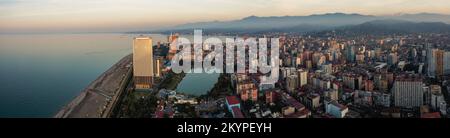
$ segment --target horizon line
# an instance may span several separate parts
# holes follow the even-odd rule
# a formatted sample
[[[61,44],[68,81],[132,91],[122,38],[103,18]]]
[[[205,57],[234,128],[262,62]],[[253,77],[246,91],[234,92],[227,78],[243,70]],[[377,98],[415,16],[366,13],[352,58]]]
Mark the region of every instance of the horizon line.
[[[439,15],[450,16],[450,14],[448,13],[423,12],[407,13],[402,12],[398,13],[386,14],[377,15],[367,14],[363,14],[355,12],[326,12],[322,13],[309,14],[301,15],[273,15],[267,16],[249,15],[238,18],[226,20],[219,20],[215,19],[204,21],[198,21],[181,23],[173,25],[165,26],[162,25],[158,27],[155,27],[151,29],[143,29],[142,31],[138,31],[131,29],[127,29],[123,31],[113,31],[115,30],[107,31],[44,31],[19,32],[21,31],[15,32],[0,32],[0,35],[11,34],[88,34],[93,33],[91,34],[100,33],[128,33],[143,32],[147,32],[158,31],[162,29],[166,29],[175,27],[183,25],[199,23],[221,22],[229,22],[242,20],[249,17],[265,18],[276,17],[303,17],[314,16],[329,15],[336,14],[355,15],[368,16],[381,17],[385,16],[386,17],[393,17],[398,16],[409,15],[430,14]],[[447,24],[449,23],[441,22]]]

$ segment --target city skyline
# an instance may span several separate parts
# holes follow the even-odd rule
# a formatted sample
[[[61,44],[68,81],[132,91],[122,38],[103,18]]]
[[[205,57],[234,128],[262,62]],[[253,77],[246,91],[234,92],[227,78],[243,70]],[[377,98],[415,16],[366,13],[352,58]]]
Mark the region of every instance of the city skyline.
[[[2,33],[47,32],[101,32],[132,31],[168,27],[181,24],[188,23],[210,21],[227,21],[240,19],[251,15],[260,16],[302,16],[315,14],[334,13],[340,12],[345,13],[355,13],[367,15],[393,15],[400,14],[429,13],[450,14],[450,9],[445,5],[450,5],[449,1],[441,0],[437,0],[432,3],[424,0],[387,0],[379,1],[373,0],[361,2],[354,0],[333,1],[327,0],[302,0],[298,1],[290,0],[285,1],[273,0],[242,1],[232,0],[199,0],[183,1],[179,0],[157,1],[142,1],[138,0],[133,2],[122,0],[105,1],[105,0],[84,1],[62,0],[25,1],[21,0],[2,0],[0,4],[0,29]]]
[[[138,133],[152,137],[157,135],[176,136],[294,136],[330,134],[331,137],[344,136],[385,135],[399,133],[403,136],[418,133],[429,136],[448,130],[450,113],[450,0],[221,0],[0,0],[0,118],[4,127],[35,134],[59,132],[66,135],[75,134],[85,136],[98,132],[99,136],[124,134],[128,137]],[[54,118],[49,121],[36,122],[42,118]],[[82,122],[85,117],[89,122]]]

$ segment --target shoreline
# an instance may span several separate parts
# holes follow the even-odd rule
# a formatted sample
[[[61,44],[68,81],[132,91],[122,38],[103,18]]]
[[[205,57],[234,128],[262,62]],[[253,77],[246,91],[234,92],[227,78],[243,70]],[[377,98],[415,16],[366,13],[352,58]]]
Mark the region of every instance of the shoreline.
[[[124,57],[103,73],[93,81],[76,97],[70,102],[59,110],[53,117],[56,118],[98,118],[107,117],[109,113],[118,99],[120,99],[121,90],[123,90],[123,82],[128,80],[132,69],[131,65],[132,61],[132,53]]]

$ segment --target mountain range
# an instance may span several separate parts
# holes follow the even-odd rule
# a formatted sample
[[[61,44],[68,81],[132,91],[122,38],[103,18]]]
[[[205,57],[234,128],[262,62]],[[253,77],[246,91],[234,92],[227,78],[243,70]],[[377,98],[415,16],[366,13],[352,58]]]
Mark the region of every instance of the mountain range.
[[[336,28],[335,31],[346,32],[348,32],[356,34],[376,34],[397,33],[426,33],[424,32],[433,33],[441,33],[450,32],[450,25],[442,22],[414,22],[402,20],[385,19],[387,20],[375,20],[363,23],[358,25],[354,25]]]
[[[305,32],[331,30],[347,30],[363,32],[369,32],[374,30],[379,31],[387,31],[400,32],[404,31],[409,32],[446,32],[450,30],[450,15],[429,13],[407,14],[402,14],[383,16],[377,16],[357,14],[335,13],[329,13],[325,14],[318,14],[306,16],[273,16],[267,17],[249,16],[238,20],[226,21],[220,21],[202,22],[183,24],[160,30],[156,32],[192,32],[193,29],[203,29],[209,32]]]

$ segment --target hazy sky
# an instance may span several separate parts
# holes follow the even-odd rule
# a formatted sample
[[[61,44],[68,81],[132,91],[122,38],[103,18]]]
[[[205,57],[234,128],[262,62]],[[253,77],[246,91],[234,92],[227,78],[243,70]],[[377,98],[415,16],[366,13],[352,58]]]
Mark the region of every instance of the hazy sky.
[[[135,31],[143,28],[148,29],[192,22],[220,20],[233,20],[242,18],[250,15],[263,16],[305,15],[338,12],[349,13],[355,13],[375,15],[381,15],[405,13],[417,13],[424,12],[450,14],[450,0],[0,0],[0,32],[72,32],[95,31]]]

